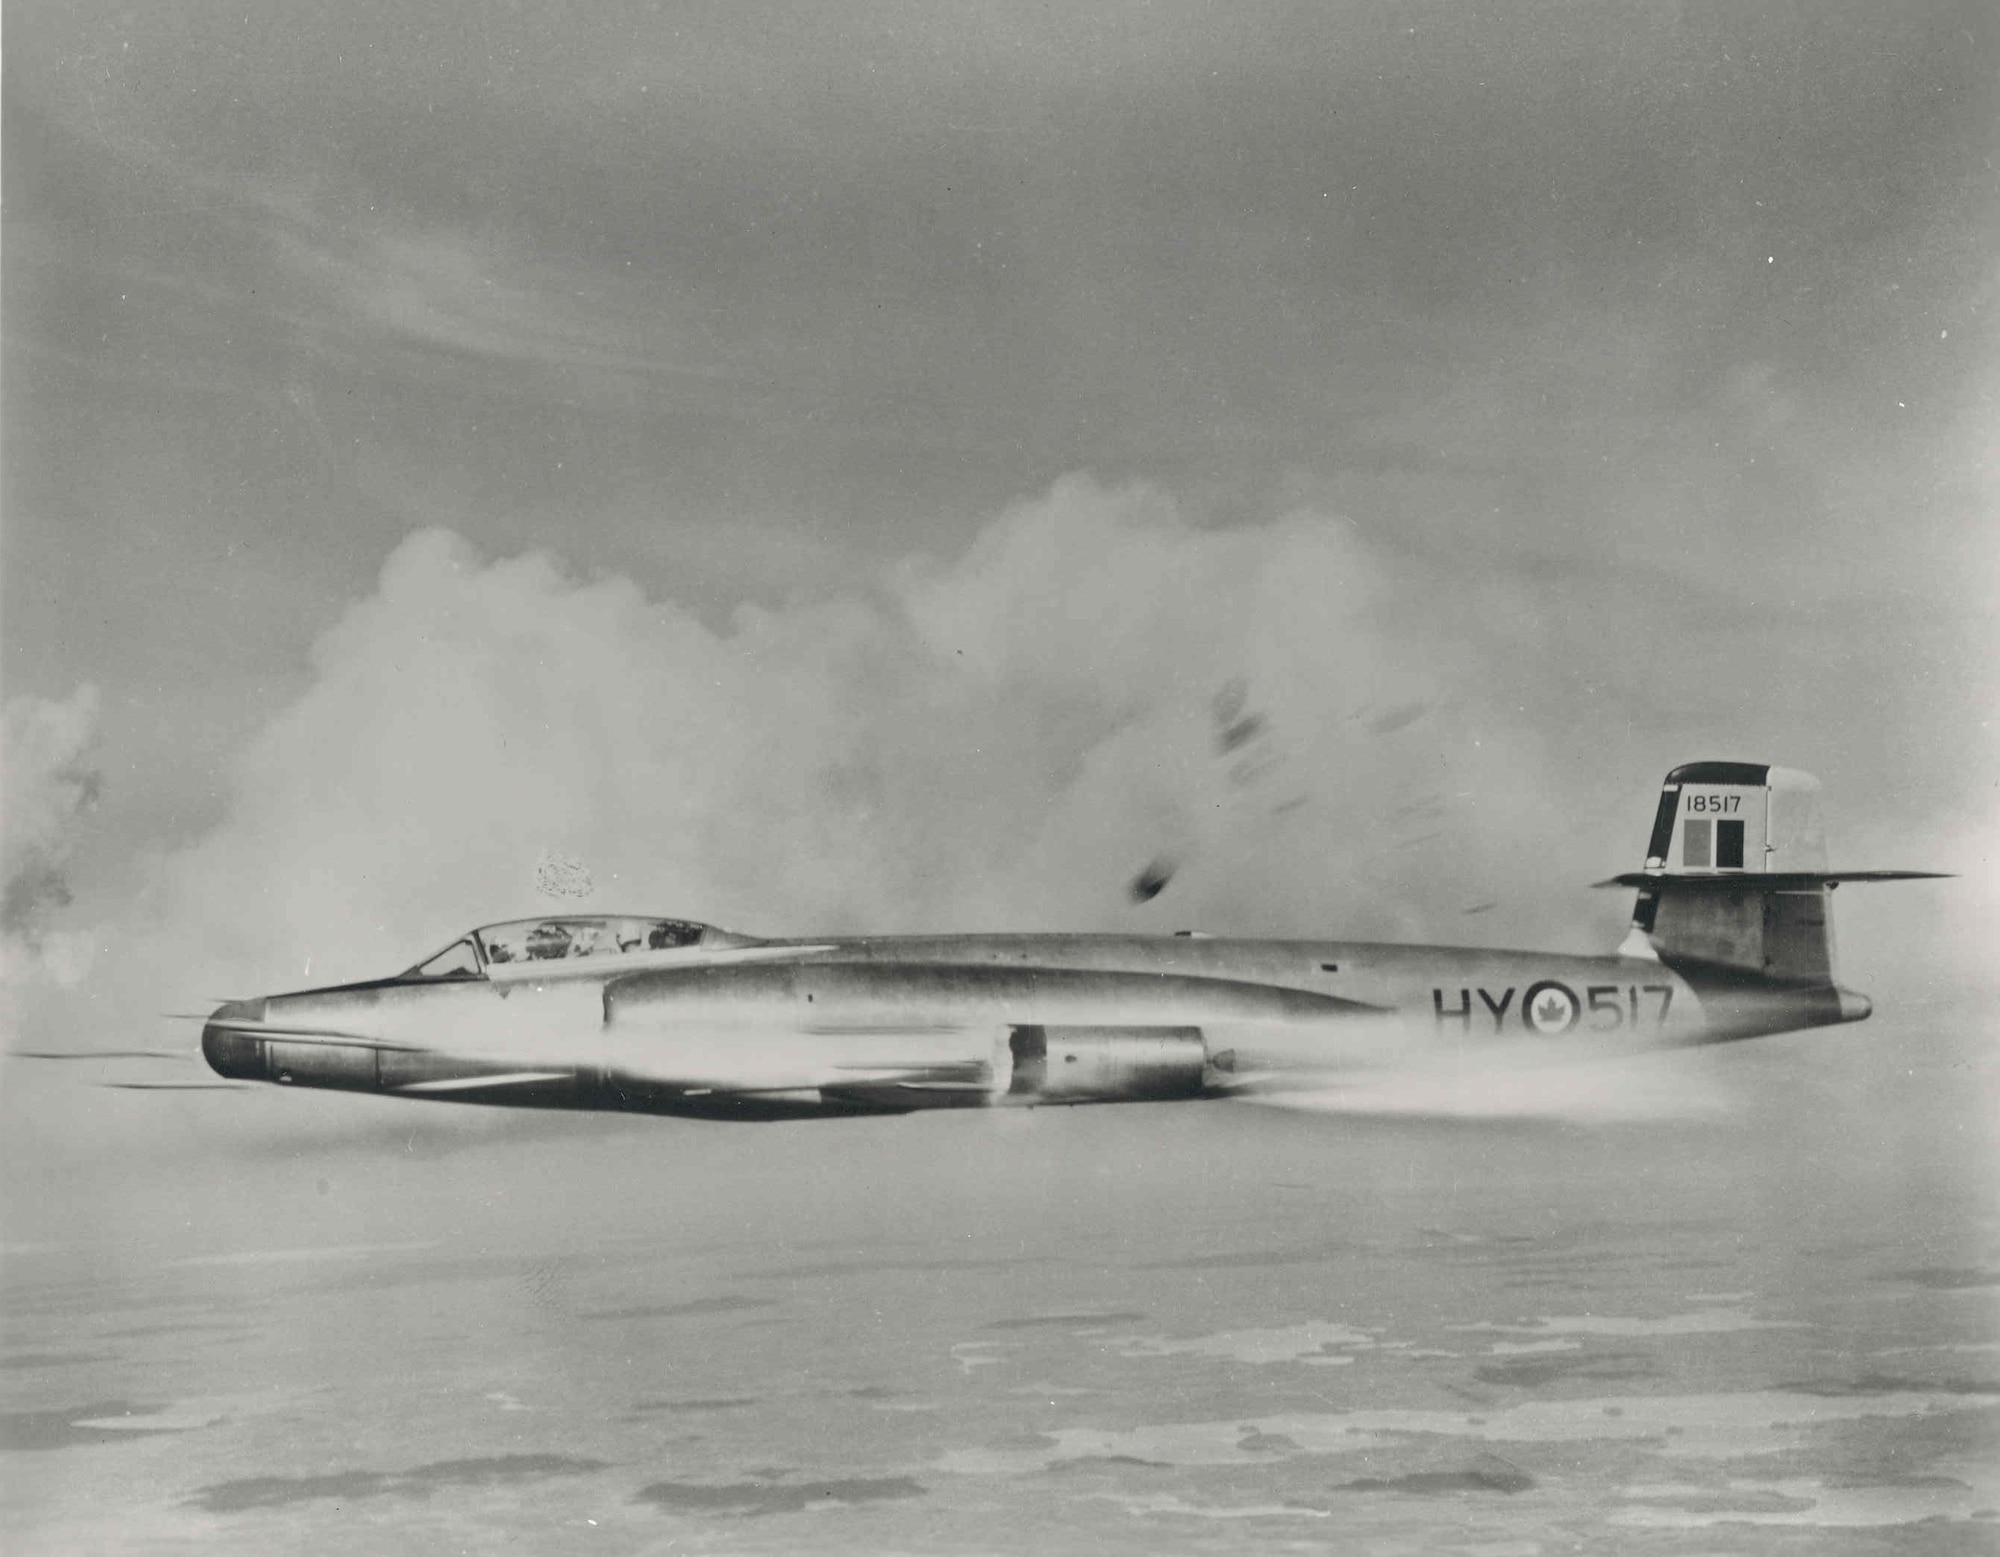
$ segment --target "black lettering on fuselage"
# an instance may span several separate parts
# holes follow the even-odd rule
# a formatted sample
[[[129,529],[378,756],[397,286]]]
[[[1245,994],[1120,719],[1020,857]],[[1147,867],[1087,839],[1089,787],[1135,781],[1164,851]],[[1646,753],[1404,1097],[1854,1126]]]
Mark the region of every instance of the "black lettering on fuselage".
[[[1664,1031],[1675,990],[1668,984],[1641,985],[1597,985],[1586,988],[1587,1005],[1569,993],[1569,1002],[1578,1015],[1591,1014],[1591,1029],[1608,1032],[1628,1025],[1635,1029],[1644,1024]],[[1495,1034],[1503,1032],[1509,1012],[1519,1010],[1522,1022],[1532,1031],[1542,1031],[1531,1018],[1524,996],[1523,1005],[1515,1006],[1517,987],[1509,986],[1497,993],[1483,987],[1433,988],[1434,1021],[1440,1028],[1453,1019],[1469,1034],[1475,1011],[1482,1007],[1493,1020]],[[1642,997],[1657,996],[1657,1009],[1642,1008]],[[1455,995],[1455,1004],[1446,1005],[1447,994]],[[1474,1006],[1473,994],[1477,994],[1479,1006]],[[1568,1025],[1577,1025],[1574,1016]]]
[[[1459,1005],[1456,1009],[1447,1011],[1444,1004],[1444,993],[1443,989],[1433,988],[1434,1008],[1437,1024],[1441,1027],[1447,1017],[1457,1017],[1463,1028],[1469,1031],[1472,1010],[1470,989],[1461,988],[1458,992]]]

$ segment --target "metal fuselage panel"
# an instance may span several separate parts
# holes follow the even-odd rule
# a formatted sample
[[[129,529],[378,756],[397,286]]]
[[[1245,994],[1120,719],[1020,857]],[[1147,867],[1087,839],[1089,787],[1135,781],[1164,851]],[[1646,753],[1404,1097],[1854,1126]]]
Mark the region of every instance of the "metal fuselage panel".
[[[1717,1042],[1842,1020],[1835,991],[1641,959],[1359,943],[1112,936],[1002,935],[760,943],[752,954],[656,956],[633,968],[611,959],[453,981],[395,981],[267,998],[252,1050],[232,1039],[230,1075],[441,1100],[755,1118],[1039,1101],[1106,1101],[1227,1091],[1243,1074],[1378,1062],[1415,1042],[1531,1041],[1573,1034],[1620,1050]],[[1189,1084],[1189,1042],[1199,1044],[1200,1072]]]

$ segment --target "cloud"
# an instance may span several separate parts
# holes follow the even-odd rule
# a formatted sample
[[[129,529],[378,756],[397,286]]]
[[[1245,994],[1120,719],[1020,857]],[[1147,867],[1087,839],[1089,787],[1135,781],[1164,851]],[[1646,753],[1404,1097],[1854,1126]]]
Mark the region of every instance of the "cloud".
[[[740,609],[721,627],[621,576],[578,577],[548,553],[489,559],[440,529],[412,534],[385,563],[377,586],[314,646],[312,684],[235,759],[226,819],[192,845],[156,856],[107,941],[117,954],[67,1031],[133,1023],[216,996],[374,975],[409,965],[469,925],[541,910],[549,859],[571,861],[595,908],[663,912],[771,934],[1050,928],[1463,938],[1465,904],[1503,896],[1526,851],[1554,843],[1551,778],[1531,749],[1479,734],[1463,716],[1463,674],[1369,545],[1344,519],[1308,509],[1228,531],[1202,526],[1162,490],[1077,477],[995,516],[961,557],[914,559],[835,598]],[[1489,914],[1501,937],[1592,942],[1605,906],[1580,893],[1539,920]],[[1163,851],[1180,867],[1156,901],[1133,903],[1128,883]],[[40,766],[69,772],[80,738],[71,733]],[[1254,713],[1254,739],[1231,735]]]
[[[4,839],[0,839],[0,870],[5,874],[0,900],[0,965],[8,981],[45,979],[73,985],[88,971],[94,937],[88,932],[57,930],[54,918],[72,901],[66,870],[82,820],[98,802],[103,776],[86,762],[96,729],[99,699],[95,686],[84,685],[62,702],[25,695],[6,704],[0,748],[5,764],[0,770],[0,814],[5,816]]]
[[[721,631],[620,577],[577,579],[543,553],[490,562],[445,531],[415,534],[386,563],[378,590],[318,643],[315,685],[255,740],[236,767],[232,815],[213,835],[163,861],[155,923],[176,939],[173,962],[229,961],[229,988],[381,970],[409,962],[468,922],[535,910],[537,865],[555,854],[587,868],[599,906],[668,911],[773,933],[1032,927],[1166,927],[1157,912],[1216,917],[1224,928],[1307,933],[1422,931],[1461,909],[1460,875],[1496,876],[1535,818],[1536,764],[1464,738],[1447,716],[1383,723],[1381,709],[1450,704],[1449,668],[1397,619],[1408,614],[1367,546],[1344,520],[1309,510],[1230,532],[1201,528],[1161,491],[1076,478],[997,516],[962,558],[912,561],[873,588],[819,603],[741,608]],[[1213,704],[1238,683],[1268,727],[1256,763],[1218,743]],[[1152,915],[1123,896],[1133,873],[1164,846],[1189,863]],[[1512,842],[1482,841],[1460,793],[1480,796],[1481,820],[1509,819]]]

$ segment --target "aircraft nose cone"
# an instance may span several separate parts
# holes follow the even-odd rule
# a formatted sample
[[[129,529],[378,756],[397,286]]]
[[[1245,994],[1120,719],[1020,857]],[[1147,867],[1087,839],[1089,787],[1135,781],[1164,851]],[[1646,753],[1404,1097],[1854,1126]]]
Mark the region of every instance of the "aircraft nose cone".
[[[261,1079],[263,1075],[263,1058],[260,1039],[236,1029],[236,1023],[261,1023],[265,1013],[265,1001],[260,1000],[227,1002],[213,1013],[203,1031],[202,1052],[207,1062],[216,1073],[229,1079]]]

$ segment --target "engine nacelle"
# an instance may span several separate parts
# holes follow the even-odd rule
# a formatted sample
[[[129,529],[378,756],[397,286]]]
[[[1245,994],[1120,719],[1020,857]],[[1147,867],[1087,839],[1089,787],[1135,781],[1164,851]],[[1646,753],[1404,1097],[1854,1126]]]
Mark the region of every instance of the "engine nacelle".
[[[1197,1096],[1203,1089],[1207,1051],[1199,1028],[1153,1028],[1018,1026],[1009,1037],[1013,1071],[1006,1101],[1056,1103],[1165,1100]]]

